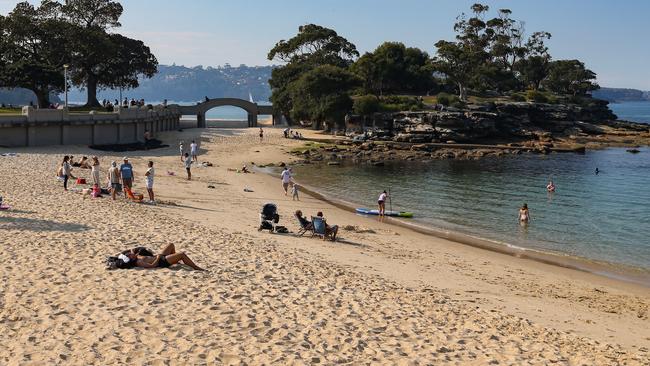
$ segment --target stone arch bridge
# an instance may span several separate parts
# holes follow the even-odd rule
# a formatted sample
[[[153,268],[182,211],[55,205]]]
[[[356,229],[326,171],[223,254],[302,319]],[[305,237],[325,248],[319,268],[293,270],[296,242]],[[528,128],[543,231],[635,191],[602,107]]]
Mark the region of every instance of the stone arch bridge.
[[[223,106],[235,106],[244,109],[248,114],[248,127],[256,127],[258,122],[258,115],[270,115],[274,118],[272,120],[273,125],[279,124],[282,119],[281,114],[275,113],[273,107],[270,105],[262,105],[242,99],[236,98],[215,98],[190,106],[185,106],[175,105],[182,115],[197,115],[197,127],[202,128],[206,128],[206,112],[213,108]]]

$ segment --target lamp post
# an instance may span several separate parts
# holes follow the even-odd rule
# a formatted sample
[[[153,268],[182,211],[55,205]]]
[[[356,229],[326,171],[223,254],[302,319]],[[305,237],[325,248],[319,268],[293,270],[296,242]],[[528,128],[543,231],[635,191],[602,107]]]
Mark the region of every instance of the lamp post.
[[[68,64],[64,64],[63,67],[64,67],[64,71],[65,89],[65,108],[67,111],[68,105],[68,70],[69,66]]]

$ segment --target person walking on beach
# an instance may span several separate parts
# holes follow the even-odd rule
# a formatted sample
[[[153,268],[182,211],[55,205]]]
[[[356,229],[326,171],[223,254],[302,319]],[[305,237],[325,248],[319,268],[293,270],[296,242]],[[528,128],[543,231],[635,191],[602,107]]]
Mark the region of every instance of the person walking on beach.
[[[71,175],[72,168],[70,162],[70,157],[66,155],[63,159],[60,170],[61,174],[60,176],[63,178],[64,191],[68,191],[67,185],[69,178],[72,177],[72,173]]]
[[[93,180],[93,184],[99,186],[101,185],[100,178],[100,164],[97,156],[93,156],[92,159],[91,168],[91,172]]]
[[[193,162],[191,157],[190,157],[188,153],[185,153],[184,155],[185,161],[184,159],[184,164],[186,169],[187,175],[187,180],[191,180],[191,166]]]
[[[528,207],[526,203],[525,202],[521,208],[520,207],[518,219],[520,223],[525,224],[527,224],[530,220],[530,215]]]
[[[194,140],[193,140],[190,146],[190,148],[191,156],[193,161],[198,163],[198,146]]]
[[[183,160],[184,154],[184,150],[183,141],[180,141],[179,146],[180,154],[180,158],[182,162]]]
[[[121,176],[125,199],[128,199],[127,191],[132,189],[134,174],[132,166],[129,162],[128,157],[123,157],[123,163],[120,167],[119,171]]]
[[[115,161],[111,162],[111,166],[108,171],[108,179],[110,184],[111,190],[111,194],[113,201],[114,199],[115,201],[117,192],[120,190],[120,180],[121,178],[119,170]]]
[[[379,196],[378,201],[379,210],[379,214],[380,216],[384,216],[385,214],[385,203],[388,197],[388,194],[385,189]]]
[[[154,169],[153,165],[154,165],[153,161],[149,161],[148,164],[148,168],[145,174],[146,183],[146,187],[149,197],[149,201],[150,203],[154,203],[154,194],[153,190],[154,176]]]
[[[264,141],[263,140],[263,138],[264,132],[262,128],[261,127],[259,132],[260,142]]]
[[[286,197],[288,194],[288,189],[289,185],[292,180],[291,171],[286,165],[281,175],[282,184]]]
[[[299,185],[294,182],[292,186],[292,200],[296,201],[294,200],[300,201],[299,196]]]

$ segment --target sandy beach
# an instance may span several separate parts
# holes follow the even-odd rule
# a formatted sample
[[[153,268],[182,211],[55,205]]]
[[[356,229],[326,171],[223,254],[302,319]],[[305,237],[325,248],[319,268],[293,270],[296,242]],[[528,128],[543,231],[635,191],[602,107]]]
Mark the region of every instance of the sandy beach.
[[[0,212],[0,240],[4,259],[0,275],[0,365],[91,364],[363,364],[650,365],[650,287],[471,247],[356,215],[302,193],[299,203],[284,195],[279,179],[260,172],[244,174],[233,171],[244,165],[290,162],[289,150],[301,143],[282,138],[282,130],[267,128],[261,144],[256,129],[209,129],[165,133],[155,136],[171,146],[160,150],[105,154],[80,146],[12,149],[18,156],[0,158],[0,194],[13,209]],[[135,168],[135,191],[143,194],[146,161],[155,161],[157,205],[89,198],[64,189],[54,176],[63,154],[100,156],[103,180],[110,162],[128,155]],[[158,250],[171,242],[208,271],[199,273],[183,266],[151,270],[105,270],[105,257],[138,245]],[[292,212],[300,208],[307,216],[323,210],[328,223],[351,227],[341,231],[337,242],[257,231],[259,210],[265,202],[277,203],[282,223],[295,233],[298,228]],[[210,161],[214,166],[193,168],[193,181],[187,181],[178,154],[178,140],[188,145],[193,138],[200,142],[200,161]],[[72,174],[90,179],[90,171],[76,168]]]

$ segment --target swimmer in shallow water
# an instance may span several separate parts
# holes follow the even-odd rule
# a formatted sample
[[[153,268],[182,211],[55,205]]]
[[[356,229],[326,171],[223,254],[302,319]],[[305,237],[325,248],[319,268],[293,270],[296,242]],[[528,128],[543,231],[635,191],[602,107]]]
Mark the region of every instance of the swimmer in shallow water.
[[[554,181],[550,180],[547,186],[547,188],[546,186],[548,192],[555,192],[556,188],[556,187],[553,182]]]
[[[525,202],[521,208],[520,207],[518,219],[520,223],[528,223],[530,220],[530,215],[529,210],[526,203]]]

